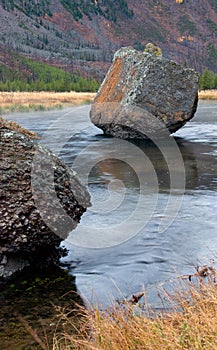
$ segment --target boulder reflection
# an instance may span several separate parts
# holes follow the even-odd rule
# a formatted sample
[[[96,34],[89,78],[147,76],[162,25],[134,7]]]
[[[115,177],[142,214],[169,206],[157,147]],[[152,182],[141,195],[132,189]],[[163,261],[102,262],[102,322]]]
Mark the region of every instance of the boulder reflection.
[[[215,154],[213,154],[213,148],[205,143],[193,143],[181,138],[176,138],[176,141],[182,156],[185,168],[185,172],[186,190],[208,189],[213,190],[217,188],[217,163]],[[139,180],[136,172],[128,163],[118,159],[111,158],[109,154],[103,154],[105,159],[97,163],[93,168],[90,174],[89,180],[90,182],[98,181],[106,184],[110,182],[111,178],[122,180],[127,188],[139,188]],[[135,141],[134,144],[140,148],[152,163],[157,176],[158,181],[159,191],[164,191],[170,189],[170,176],[167,164],[162,154],[152,141]],[[148,179],[153,176],[149,168],[144,173],[144,167],[143,160],[139,157],[138,162],[137,172],[140,165],[143,176]],[[179,174],[179,167],[176,166],[175,152],[174,154],[174,166],[173,170],[178,178]]]
[[[41,349],[28,330],[26,324],[36,331],[43,343],[47,344],[48,348],[52,348],[53,338],[54,334],[63,333],[69,326],[71,332],[72,328],[60,314],[66,313],[70,321],[77,325],[81,318],[81,314],[78,305],[83,305],[83,301],[77,292],[75,284],[75,278],[59,267],[53,265],[44,269],[34,271],[30,268],[23,271],[7,283],[1,286],[0,310],[0,330],[1,334],[0,341],[0,348],[5,350],[18,349]]]

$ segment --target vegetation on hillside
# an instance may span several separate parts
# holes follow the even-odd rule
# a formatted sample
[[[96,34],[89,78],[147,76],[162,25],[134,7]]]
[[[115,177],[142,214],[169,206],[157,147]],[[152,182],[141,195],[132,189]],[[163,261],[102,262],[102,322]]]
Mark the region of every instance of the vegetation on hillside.
[[[96,92],[99,87],[99,82],[93,79],[86,79],[75,74],[72,74],[61,69],[42,63],[34,61],[30,59],[19,56],[14,56],[14,63],[15,67],[14,69],[10,68],[3,64],[0,64],[0,91],[53,91],[60,92],[64,91],[91,92]]]
[[[188,65],[201,73],[206,67],[211,70],[217,71],[217,49],[216,45],[217,25],[217,9],[216,0],[202,0],[199,7],[195,2],[184,0],[169,1],[165,0],[153,0],[134,3],[128,0],[40,0],[0,0],[0,35],[1,57],[0,61],[9,65],[7,50],[16,52],[46,62],[51,62],[55,65],[62,64],[69,70],[72,65],[80,72],[85,72],[85,76],[91,76],[97,79],[103,78],[115,51],[122,45],[131,46],[143,50],[146,42],[154,41],[157,45],[161,47],[166,56],[182,64],[186,61]]]
[[[216,64],[217,58],[217,50],[214,44],[210,43],[207,45],[208,55],[208,61],[212,66],[215,62]]]
[[[216,13],[217,11],[217,4],[216,0],[209,0],[209,2],[212,7],[215,11]]]
[[[120,15],[129,18],[133,18],[133,11],[128,8],[127,0],[112,1],[114,0],[103,0],[99,3],[98,1],[92,0],[88,1],[74,0],[60,0],[61,4],[72,14],[75,20],[80,20],[85,14],[91,21],[93,15],[101,15],[110,20],[116,22],[117,20],[117,16]]]
[[[127,0],[121,0],[117,2],[112,0],[103,0],[99,3],[98,1],[92,0],[87,1],[77,0],[60,0],[60,1],[64,8],[72,14],[75,20],[80,20],[85,14],[91,21],[93,15],[101,15],[110,20],[116,22],[118,15],[124,16],[128,18],[133,18],[133,11],[128,8]],[[10,11],[16,9],[25,13],[28,17],[33,15],[38,17],[46,15],[52,17],[52,13],[50,9],[50,0],[33,1],[29,0],[24,1],[20,0],[2,0],[2,5],[5,10]]]
[[[96,92],[99,88],[100,82],[90,78],[83,78],[77,74],[73,74],[59,68],[40,62],[15,54],[13,54],[11,58],[12,61],[10,67],[0,62],[0,91],[13,91],[11,92],[20,91],[24,91],[28,92],[37,91],[48,91],[63,92],[67,91],[86,92]],[[217,74],[208,69],[206,69],[200,76],[200,90],[217,89]],[[161,49],[149,42],[145,47],[144,51],[149,52],[155,55],[162,55]]]
[[[189,16],[185,15],[184,15],[180,17],[179,21],[178,26],[180,30],[181,35],[191,35],[191,36],[195,35],[196,29],[197,31],[195,23],[190,20]]]
[[[33,1],[29,0],[24,0],[26,1],[20,0],[2,0],[2,8],[8,11],[16,9],[20,11],[25,13],[27,16],[32,15],[38,16],[42,16],[46,14],[51,16],[52,15],[49,9],[49,5],[50,1],[48,0]]]

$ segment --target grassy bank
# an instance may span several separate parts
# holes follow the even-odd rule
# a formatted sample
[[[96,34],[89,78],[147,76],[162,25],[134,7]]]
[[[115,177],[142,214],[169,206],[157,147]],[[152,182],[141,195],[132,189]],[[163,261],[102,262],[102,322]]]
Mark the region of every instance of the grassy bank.
[[[73,324],[72,325],[72,332],[67,332],[55,338],[52,350],[67,350],[71,349],[88,350],[135,350],[150,349],[172,350],[191,349],[198,350],[203,349],[210,350],[217,349],[217,288],[214,283],[206,284],[202,283],[199,287],[189,287],[188,290],[178,293],[172,299],[173,303],[175,299],[179,311],[174,310],[174,312],[151,317],[144,316],[138,307],[127,305],[120,307],[112,308],[104,312],[100,312],[96,309],[85,311],[86,323],[78,336],[72,335],[75,334]]]
[[[217,89],[213,90],[201,90],[199,93],[199,99],[202,100],[217,100]]]
[[[95,97],[95,93],[83,92],[76,92],[73,91],[69,92],[58,92],[60,93],[52,92],[0,92],[0,114],[8,113],[13,112],[26,112],[34,110],[46,110],[62,108],[67,106],[71,106],[89,103],[91,103]]]

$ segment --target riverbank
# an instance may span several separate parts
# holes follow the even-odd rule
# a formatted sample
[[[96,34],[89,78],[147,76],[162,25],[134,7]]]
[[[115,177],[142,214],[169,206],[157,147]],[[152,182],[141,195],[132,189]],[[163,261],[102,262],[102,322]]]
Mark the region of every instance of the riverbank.
[[[69,92],[14,92],[0,92],[0,114],[8,113],[13,112],[25,112],[41,110],[41,111],[48,110],[56,109],[60,109],[67,106],[74,106],[78,105],[91,103],[95,97],[95,93],[83,92],[76,92],[73,91]]]
[[[164,291],[160,298],[165,299],[169,299],[174,311],[170,313],[166,310],[153,318],[153,311],[148,309],[146,305],[145,311],[138,306],[128,305],[115,307],[105,311],[101,311],[95,309],[84,311],[86,322],[82,327],[80,334],[76,336],[71,333],[65,333],[63,337],[56,337],[54,343],[53,350],[61,349],[66,350],[73,348],[78,350],[91,349],[111,350],[160,349],[164,350],[193,349],[201,349],[212,350],[217,348],[217,324],[216,320],[217,306],[217,291],[216,284],[210,281],[207,284],[201,281],[197,287],[192,285],[188,280],[187,288],[172,296]],[[144,316],[144,312],[148,312],[148,316]]]

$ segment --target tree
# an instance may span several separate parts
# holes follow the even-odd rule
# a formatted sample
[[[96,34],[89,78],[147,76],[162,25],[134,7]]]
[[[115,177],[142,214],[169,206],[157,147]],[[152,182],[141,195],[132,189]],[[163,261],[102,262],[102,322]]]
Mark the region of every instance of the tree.
[[[204,72],[200,77],[200,89],[203,90],[215,88],[214,87],[215,76],[214,73],[206,68],[206,70]]]
[[[214,80],[214,88],[217,89],[217,75],[216,73]]]

